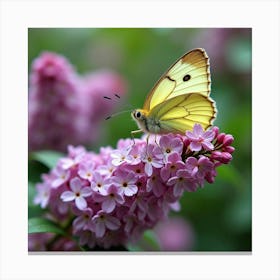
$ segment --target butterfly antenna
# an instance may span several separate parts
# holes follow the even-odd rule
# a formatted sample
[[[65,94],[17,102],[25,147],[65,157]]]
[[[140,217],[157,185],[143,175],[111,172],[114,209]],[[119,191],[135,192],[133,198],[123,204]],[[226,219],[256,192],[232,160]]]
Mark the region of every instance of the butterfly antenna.
[[[131,112],[131,110],[126,110],[124,111],[118,112],[106,117],[105,120],[107,120],[111,119],[111,118],[119,115],[124,113]]]
[[[125,113],[130,112],[132,111],[134,107],[130,104],[132,103],[128,103],[124,105],[128,108],[130,109],[119,112],[113,114],[106,117],[105,120],[107,120],[111,119],[111,118],[119,115]],[[107,96],[103,96],[103,98],[108,100],[112,100],[112,97]],[[117,94],[114,94],[114,97],[118,98],[116,99],[121,99],[121,96]]]
[[[112,97],[107,96],[103,96],[103,98],[108,100],[112,100]],[[120,95],[116,94],[114,94],[115,97],[119,99],[121,99]]]
[[[134,108],[131,103],[128,103],[124,105],[131,110],[135,109]],[[113,98],[108,96],[103,96],[103,98],[108,100],[112,100]],[[115,95],[113,96],[119,99],[121,99],[121,96],[117,94],[113,94]],[[109,116],[108,118],[110,118]]]

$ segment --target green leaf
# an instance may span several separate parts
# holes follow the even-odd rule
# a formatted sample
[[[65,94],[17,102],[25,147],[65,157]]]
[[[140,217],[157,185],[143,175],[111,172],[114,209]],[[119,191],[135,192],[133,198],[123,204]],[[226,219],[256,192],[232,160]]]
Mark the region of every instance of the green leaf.
[[[41,179],[42,174],[47,173],[49,172],[49,168],[46,165],[34,160],[29,160],[28,163],[28,181],[34,183],[36,183],[42,180]]]
[[[31,159],[36,160],[42,163],[48,167],[51,168],[53,168],[56,164],[59,159],[65,155],[63,154],[58,152],[52,151],[38,151],[40,152],[35,152],[31,154]]]
[[[51,221],[43,218],[39,218],[35,217],[37,218],[30,218],[28,221],[28,233],[35,233],[50,232],[55,233],[66,236],[66,233],[57,225]]]
[[[43,215],[46,211],[46,209],[42,209],[40,206],[36,205],[32,206],[28,206],[28,218],[31,219],[29,218],[39,217],[43,216]]]
[[[126,245],[127,250],[132,252],[143,251],[143,249],[138,245],[129,243],[129,244]]]
[[[33,200],[35,196],[36,192],[35,188],[35,184],[32,182],[28,182],[28,206],[33,207],[34,205]]]

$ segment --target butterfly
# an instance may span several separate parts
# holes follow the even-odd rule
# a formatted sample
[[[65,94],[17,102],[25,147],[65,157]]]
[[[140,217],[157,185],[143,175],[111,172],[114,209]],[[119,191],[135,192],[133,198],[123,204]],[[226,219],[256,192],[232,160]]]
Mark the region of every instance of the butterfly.
[[[143,109],[136,109],[132,111],[131,115],[138,125],[140,130],[132,131],[132,134],[143,131],[149,134],[159,134],[172,133],[185,134],[187,130],[191,130],[196,123],[201,125],[205,130],[212,125],[216,117],[217,111],[215,103],[209,96],[211,83],[209,59],[205,50],[201,48],[197,48],[192,50],[181,57],[165,72],[152,89],[148,95],[144,103]]]

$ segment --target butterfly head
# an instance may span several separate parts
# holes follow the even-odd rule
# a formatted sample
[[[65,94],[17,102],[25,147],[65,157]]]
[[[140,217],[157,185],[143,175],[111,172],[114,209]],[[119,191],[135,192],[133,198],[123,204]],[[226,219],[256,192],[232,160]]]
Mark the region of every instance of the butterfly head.
[[[146,131],[147,129],[147,111],[142,109],[136,109],[132,111],[131,115],[134,120],[135,120],[138,125],[138,127],[142,130]]]
[[[142,121],[146,118],[146,114],[145,110],[140,109],[137,109],[133,110],[131,114],[133,118],[137,121]]]

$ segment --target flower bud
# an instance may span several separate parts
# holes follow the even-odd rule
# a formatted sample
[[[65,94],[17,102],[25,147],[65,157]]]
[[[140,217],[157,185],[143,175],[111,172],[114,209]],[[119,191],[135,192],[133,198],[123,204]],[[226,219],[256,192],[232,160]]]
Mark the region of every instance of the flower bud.
[[[225,137],[225,133],[220,133],[217,137],[217,142],[219,143],[223,143],[224,137]]]
[[[219,128],[216,126],[215,125],[212,129],[212,130],[215,134],[214,138],[216,138],[219,134]]]
[[[234,140],[233,136],[229,134],[225,135],[225,136],[223,140],[223,144],[224,146],[228,146],[231,145],[231,144]]]
[[[232,154],[235,150],[235,148],[231,146],[227,146],[223,148],[224,151],[229,153]]]

